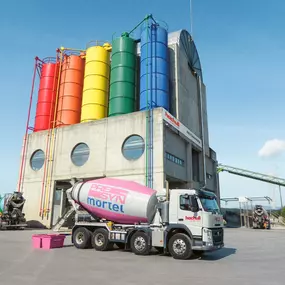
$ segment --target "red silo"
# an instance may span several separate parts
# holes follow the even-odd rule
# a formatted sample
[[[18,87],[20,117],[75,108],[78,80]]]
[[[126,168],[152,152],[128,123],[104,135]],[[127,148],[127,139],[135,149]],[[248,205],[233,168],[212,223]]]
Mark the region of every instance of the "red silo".
[[[42,61],[40,80],[38,95],[34,128],[34,132],[46,130],[52,128],[53,124],[55,108],[58,79],[59,68],[59,64],[55,62],[55,59],[51,58]]]
[[[60,79],[60,83],[58,100],[57,111],[56,127],[64,126],[69,125],[80,123],[81,109],[83,86],[85,63],[85,59],[80,55],[71,54],[69,55],[65,55],[64,57]]]

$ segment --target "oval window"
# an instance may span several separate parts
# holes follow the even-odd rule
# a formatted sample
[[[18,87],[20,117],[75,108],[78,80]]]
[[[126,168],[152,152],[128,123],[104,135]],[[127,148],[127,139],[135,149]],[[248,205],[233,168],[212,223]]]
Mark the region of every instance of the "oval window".
[[[40,170],[44,164],[45,159],[45,155],[43,151],[39,149],[40,150],[36,150],[32,155],[30,161],[31,168],[36,171]]]
[[[79,166],[83,166],[87,161],[89,157],[90,151],[90,150],[87,144],[83,143],[80,143],[76,145],[72,151],[71,155],[71,159],[74,165]]]
[[[137,135],[131,135],[125,140],[122,146],[122,153],[124,157],[128,160],[135,160],[141,157],[144,152],[145,146],[144,140],[141,136]]]

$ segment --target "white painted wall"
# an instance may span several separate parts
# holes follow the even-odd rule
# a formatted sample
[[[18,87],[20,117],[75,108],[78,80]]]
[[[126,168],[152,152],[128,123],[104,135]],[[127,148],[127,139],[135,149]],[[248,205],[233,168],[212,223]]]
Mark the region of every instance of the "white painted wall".
[[[133,134],[137,134],[145,138],[146,128],[146,116],[145,112],[136,112],[127,115],[112,117],[101,120],[69,126],[57,129],[54,157],[54,161],[53,180],[51,184],[54,185],[54,180],[65,180],[74,177],[81,178],[85,178],[106,176],[132,180],[145,184],[145,152],[137,161],[129,161],[123,157],[121,150],[124,140],[129,136]],[[30,159],[33,153],[39,148],[45,152],[48,132],[44,131],[29,135],[28,142],[23,187],[24,197],[27,199],[24,210],[27,220],[38,220],[46,226],[50,226],[50,217],[43,220],[39,219],[41,189],[44,171],[44,166],[38,171],[34,171],[30,166]],[[162,124],[162,109],[155,109],[154,115],[154,188],[163,188],[163,150],[162,141],[163,137]],[[79,167],[74,165],[71,160],[71,153],[75,145],[81,142],[86,143],[90,149],[90,155],[88,160],[83,166]],[[50,210],[52,207],[53,195],[50,196]]]

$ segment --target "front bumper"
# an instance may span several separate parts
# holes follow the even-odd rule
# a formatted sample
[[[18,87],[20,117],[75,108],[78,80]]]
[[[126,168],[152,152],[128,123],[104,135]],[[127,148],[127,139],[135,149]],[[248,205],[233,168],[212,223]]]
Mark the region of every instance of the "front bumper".
[[[219,245],[211,245],[213,246],[205,245],[194,245],[192,246],[192,250],[205,251],[215,251],[223,248],[224,247],[224,243],[223,243]]]
[[[195,240],[194,241],[192,248],[193,250],[204,251],[215,251],[220,249],[224,247],[224,233],[223,228],[214,228],[210,229],[204,228],[203,231],[203,235],[201,239]]]

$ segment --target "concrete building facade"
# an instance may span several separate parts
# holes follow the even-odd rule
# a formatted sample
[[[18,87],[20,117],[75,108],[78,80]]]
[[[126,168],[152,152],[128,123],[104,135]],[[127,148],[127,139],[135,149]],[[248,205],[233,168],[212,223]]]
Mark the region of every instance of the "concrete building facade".
[[[146,185],[146,153],[147,143],[146,139],[147,111],[128,114],[54,129],[54,133],[47,131],[33,133],[28,136],[26,152],[21,156],[24,161],[24,173],[21,186],[26,202],[24,210],[28,221],[36,221],[45,226],[52,227],[65,212],[66,204],[65,189],[69,187],[68,181],[72,178],[91,179],[103,177],[114,177],[132,180]],[[209,140],[207,114],[206,91],[199,68],[200,61],[194,44],[189,34],[185,30],[169,34],[170,76],[171,108],[169,113],[161,107],[153,110],[153,188],[159,191],[165,188],[167,180],[170,188],[203,188],[215,192],[219,197],[219,185],[216,170],[216,154],[209,146]],[[47,141],[50,135],[53,135],[52,155],[46,152]],[[42,209],[47,210],[47,214],[41,215]],[[50,188],[46,192],[42,196],[42,190]],[[196,63],[190,61],[198,60]]]

